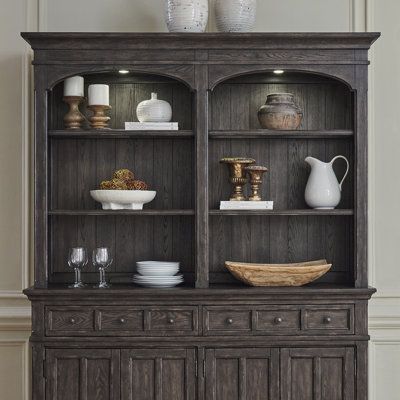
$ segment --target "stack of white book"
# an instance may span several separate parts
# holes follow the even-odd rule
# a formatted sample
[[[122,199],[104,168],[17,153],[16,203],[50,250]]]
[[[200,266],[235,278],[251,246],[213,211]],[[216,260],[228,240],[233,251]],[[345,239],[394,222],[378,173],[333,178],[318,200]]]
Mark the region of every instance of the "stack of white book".
[[[144,123],[138,122],[125,122],[125,130],[178,130],[178,122],[142,122]]]
[[[221,201],[220,204],[220,210],[273,210],[273,201]]]

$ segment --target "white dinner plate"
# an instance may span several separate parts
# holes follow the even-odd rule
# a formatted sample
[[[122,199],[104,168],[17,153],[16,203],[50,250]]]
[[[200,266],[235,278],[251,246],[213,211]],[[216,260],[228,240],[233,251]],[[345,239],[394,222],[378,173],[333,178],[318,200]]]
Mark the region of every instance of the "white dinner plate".
[[[136,262],[137,267],[138,266],[156,266],[160,267],[165,266],[179,266],[180,264],[180,262],[176,262],[158,261],[140,261]]]
[[[151,277],[135,274],[133,279],[145,282],[145,281],[150,282],[175,282],[183,280],[183,276],[182,275],[174,276],[149,276]]]

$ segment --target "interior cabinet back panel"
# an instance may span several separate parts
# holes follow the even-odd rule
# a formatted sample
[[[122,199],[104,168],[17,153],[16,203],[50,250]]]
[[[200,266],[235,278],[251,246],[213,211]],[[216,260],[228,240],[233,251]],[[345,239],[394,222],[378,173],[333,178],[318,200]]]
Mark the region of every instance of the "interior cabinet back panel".
[[[209,146],[209,209],[218,209],[220,200],[228,200],[233,187],[229,182],[228,168],[219,161],[224,157],[250,157],[255,159],[257,164],[265,166],[269,169],[263,176],[263,183],[261,187],[261,195],[264,200],[274,200],[274,209],[299,209],[308,208],[304,199],[304,193],[310,171],[308,164],[304,161],[307,156],[312,156],[327,162],[337,155],[344,155],[350,162],[350,171],[342,187],[342,198],[338,208],[353,208],[354,204],[353,195],[353,172],[354,168],[353,149],[353,144],[351,140],[335,139],[295,139],[291,140],[283,139],[236,139],[232,140],[211,140]],[[340,181],[346,170],[345,161],[339,160],[334,163],[335,174]],[[249,184],[245,186],[245,193],[250,194]]]
[[[295,97],[295,102],[303,111],[304,116],[300,129],[306,130],[319,129],[352,129],[352,94],[346,86],[338,82],[322,83],[295,84],[291,83],[258,83],[254,78],[253,83],[245,82],[241,84],[239,79],[218,85],[212,92],[210,106],[210,129],[215,130],[244,130],[261,128],[257,116],[258,109],[265,103],[268,94],[275,93],[293,93]],[[258,82],[273,78],[267,74],[258,78]]]
[[[150,75],[142,76],[121,77],[114,73],[108,74],[85,75],[85,93],[87,96],[87,86],[92,83],[108,84],[110,87],[109,97],[111,109],[108,114],[111,118],[109,127],[113,129],[124,129],[124,123],[129,122],[138,121],[136,114],[137,105],[142,101],[150,99],[152,91],[158,93],[158,98],[167,101],[171,104],[173,111],[172,121],[179,123],[179,129],[192,129],[191,117],[192,113],[191,104],[191,94],[189,89],[183,84],[174,80],[160,77],[154,77]],[[51,104],[50,125],[51,129],[63,129],[63,118],[68,109],[67,105],[62,101],[63,93],[63,85],[62,83],[55,86],[51,94]],[[91,115],[91,112],[87,110],[87,103],[83,102],[80,107],[81,112],[87,117]]]
[[[249,262],[258,263],[276,263],[299,262],[307,260],[327,259],[328,262],[333,264],[331,270],[319,280],[323,282],[338,283],[348,283],[352,282],[353,260],[352,240],[353,234],[353,217],[349,216],[239,216],[232,217],[225,216],[211,216],[210,221],[210,269],[212,281],[217,282],[232,281],[234,280],[224,266],[225,261]]]
[[[138,216],[52,216],[50,224],[52,241],[51,268],[50,281],[57,282],[63,279],[72,280],[72,275],[65,276],[65,273],[72,274],[67,264],[68,248],[76,246],[84,246],[90,251],[99,246],[105,246],[110,247],[114,258],[114,262],[107,272],[131,274],[135,269],[135,262],[143,260],[175,260],[181,262],[181,268],[183,272],[194,272],[194,222],[192,216]],[[83,271],[87,279],[97,279],[97,272],[90,263]]]
[[[131,169],[135,174],[137,178],[147,182],[152,190],[156,190],[157,194],[154,200],[144,207],[155,209],[190,209],[194,207],[193,150],[193,141],[186,139],[167,139],[163,140],[143,139],[105,139],[101,140],[81,139],[56,139],[51,142],[51,209],[96,209],[101,208],[101,204],[94,201],[90,195],[90,190],[98,189],[101,181],[111,179],[113,173],[116,169],[125,168]]]

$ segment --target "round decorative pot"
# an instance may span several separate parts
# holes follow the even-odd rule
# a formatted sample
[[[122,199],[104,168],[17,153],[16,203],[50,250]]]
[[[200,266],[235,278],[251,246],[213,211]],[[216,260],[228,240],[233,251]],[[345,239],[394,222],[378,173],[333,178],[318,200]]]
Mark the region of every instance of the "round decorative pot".
[[[165,0],[165,18],[168,29],[171,32],[204,32],[206,28],[208,20],[208,0]]]
[[[217,29],[221,32],[250,32],[254,27],[256,16],[256,12],[257,0],[215,0],[215,14]]]
[[[266,103],[258,110],[258,118],[262,128],[273,130],[294,130],[298,129],[302,121],[303,114],[301,110],[294,102],[294,95],[289,93],[275,93],[267,96]]]
[[[136,112],[139,122],[169,122],[172,117],[172,109],[170,105],[167,101],[157,99],[157,93],[151,93],[151,100],[145,100],[138,104]]]

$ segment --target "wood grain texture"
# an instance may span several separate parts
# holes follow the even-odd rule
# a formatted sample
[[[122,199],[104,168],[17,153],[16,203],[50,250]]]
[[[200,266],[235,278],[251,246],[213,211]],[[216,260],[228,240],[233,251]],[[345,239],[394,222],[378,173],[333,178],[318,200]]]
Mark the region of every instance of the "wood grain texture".
[[[219,273],[218,282],[224,282],[233,281],[225,269],[224,264],[227,260],[239,262],[258,263],[277,263],[300,262],[312,259],[321,259],[326,257],[328,263],[332,263],[331,270],[318,280],[319,282],[352,283],[348,273],[353,267],[353,260],[349,244],[346,240],[346,232],[350,229],[353,220],[351,216],[321,216],[310,217],[306,215],[292,216],[278,215],[246,216],[239,212],[239,216],[213,216],[210,220],[210,271]],[[242,226],[236,228],[237,234],[235,238],[232,234],[233,230],[230,218],[242,221]],[[243,220],[256,220],[250,223],[250,234],[242,234]],[[263,229],[269,229],[269,235],[260,236],[260,224],[265,225]],[[248,255],[243,249],[240,253],[231,251],[235,247],[251,249]],[[331,218],[335,218],[333,224],[337,230],[327,229]],[[297,230],[296,226],[305,231],[304,235]]]
[[[35,288],[25,292],[33,302],[33,399],[155,399],[197,399],[365,400],[367,396],[367,302],[374,291],[367,284],[367,83],[368,48],[379,35],[371,33],[245,33],[241,34],[31,33],[22,35],[34,46],[35,90]],[[299,288],[249,288],[236,284],[215,284],[230,280],[223,268],[224,260],[282,263],[324,258],[334,265],[322,282]],[[75,132],[64,131],[62,120],[67,108],[62,101],[62,80],[73,75],[84,75],[86,83],[109,83],[111,129],[93,132],[85,128]],[[253,157],[269,168],[261,191],[264,197],[275,201],[274,212],[223,212],[217,209],[219,201],[227,198],[230,191],[226,170],[219,165],[219,159],[232,154]],[[142,212],[104,212],[91,198],[88,191],[120,167],[129,167],[158,190],[158,197]],[[326,161],[341,153],[351,160],[350,174],[344,184],[340,209],[323,213],[305,208],[304,189],[309,173],[303,159],[309,154]],[[65,264],[68,247],[79,244],[91,249],[99,245],[108,245],[116,258],[107,276],[113,281],[113,288],[103,292],[90,287],[77,291],[68,290],[64,284],[73,279]],[[300,131],[278,133],[259,129],[257,111],[270,92],[292,92],[305,114]],[[181,260],[187,285],[165,291],[135,287],[130,283],[136,259]],[[124,132],[124,121],[135,121],[136,104],[148,98],[153,90],[172,104],[174,121],[178,121],[182,132]],[[98,281],[94,269],[88,266],[84,272],[85,282]],[[345,167],[338,161],[334,171],[341,177]],[[283,76],[274,76],[271,71],[277,67],[286,70]],[[125,77],[116,72],[122,67],[132,71]],[[88,116],[84,102],[81,110]]]
[[[119,359],[112,353],[116,352],[112,350],[79,350],[64,349],[60,350],[46,350],[46,369],[52,373],[48,377],[47,391],[46,397],[56,400],[70,400],[80,398],[87,400],[117,400],[119,397]]]
[[[302,286],[316,280],[325,274],[331,268],[331,264],[326,264],[326,259],[323,262],[310,264],[305,263],[300,265],[293,266],[289,264],[265,264],[243,263],[228,261],[225,262],[225,266],[234,277],[246,284],[253,286]]]
[[[354,399],[354,383],[355,379],[354,366],[351,357],[354,356],[354,350],[350,348],[335,348],[329,349],[313,348],[294,348],[281,350],[281,392],[283,400],[304,400],[308,399],[325,400],[349,400]]]
[[[206,398],[212,400],[245,400],[266,399],[271,400],[279,397],[279,390],[278,386],[279,380],[279,354],[277,350],[264,348],[258,349],[240,348],[242,349],[206,349]]]
[[[161,261],[180,261],[182,272],[194,272],[194,224],[192,216],[163,216],[162,219],[146,215],[142,216],[128,215],[72,216],[67,214],[62,216],[52,216],[51,224],[52,240],[54,244],[51,259],[52,267],[50,281],[57,282],[64,280],[63,274],[67,273],[68,281],[73,281],[73,271],[67,266],[68,252],[69,247],[84,246],[90,251],[96,247],[105,246],[110,247],[114,260],[112,266],[107,272],[111,280],[114,275],[128,274],[127,280],[131,281],[132,274],[136,271],[135,262],[140,261],[154,259]],[[83,270],[83,281],[95,283],[98,279],[98,273],[90,263]]]
[[[194,380],[195,376],[194,365],[194,350],[164,349],[163,350],[157,349],[152,350],[146,349],[144,350],[123,350],[121,356],[121,362],[125,366],[121,371],[121,375],[122,389],[121,394],[123,399],[134,399],[136,398],[154,400],[164,399],[171,400],[195,400],[195,389]]]
[[[109,125],[110,128],[123,131],[125,122],[137,122],[136,110],[137,106],[140,102],[151,98],[151,92],[157,92],[159,99],[169,101],[173,110],[173,115],[172,122],[179,122],[179,129],[186,130],[191,130],[192,126],[191,121],[191,94],[188,88],[183,84],[171,79],[160,79],[149,75],[147,81],[141,81],[141,78],[131,74],[128,78],[124,77],[120,77],[114,72],[107,74],[99,74],[103,80],[99,82],[99,78],[95,75],[91,76],[89,75],[85,76],[85,93],[87,93],[87,86],[93,83],[102,83],[107,82],[110,87],[110,105],[112,108],[109,114],[111,118]],[[56,136],[62,134],[64,128],[63,117],[69,108],[62,102],[63,90],[63,84],[61,83],[53,88],[51,95],[51,101],[52,105],[50,118],[51,124],[50,129],[58,131],[52,133]],[[81,112],[87,117],[91,114],[87,109],[87,103],[82,103],[80,107]],[[108,133],[103,131],[97,132],[92,132],[89,130],[82,133],[88,135],[92,134],[105,135]],[[87,122],[83,127],[88,128]],[[135,135],[133,130],[129,133]],[[173,130],[171,134],[177,134]],[[77,134],[72,131],[72,135]]]

